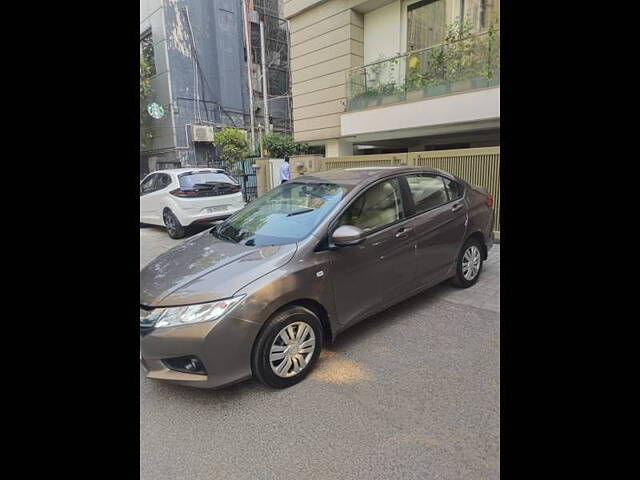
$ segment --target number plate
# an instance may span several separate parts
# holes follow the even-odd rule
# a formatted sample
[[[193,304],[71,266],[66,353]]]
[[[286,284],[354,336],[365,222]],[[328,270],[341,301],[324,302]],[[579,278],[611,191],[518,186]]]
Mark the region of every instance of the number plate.
[[[224,205],[220,206],[216,206],[207,208],[207,212],[210,213],[218,212],[227,210],[228,205]]]

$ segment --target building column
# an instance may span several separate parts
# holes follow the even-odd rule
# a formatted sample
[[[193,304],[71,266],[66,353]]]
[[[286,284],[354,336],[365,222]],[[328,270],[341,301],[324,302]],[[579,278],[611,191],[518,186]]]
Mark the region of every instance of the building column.
[[[274,187],[270,185],[269,174],[269,158],[263,157],[254,159],[253,168],[255,172],[256,176],[256,182],[257,190],[256,192],[258,197],[262,195]]]
[[[325,157],[332,157],[353,156],[353,143],[340,139],[330,139],[325,141]]]

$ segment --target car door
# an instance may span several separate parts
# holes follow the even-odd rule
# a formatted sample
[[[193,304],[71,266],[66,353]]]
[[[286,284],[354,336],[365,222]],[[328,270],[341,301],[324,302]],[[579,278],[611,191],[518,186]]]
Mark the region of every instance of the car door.
[[[447,278],[453,273],[454,264],[465,237],[467,222],[467,210],[460,185],[440,175],[432,174],[413,174],[404,176],[403,180],[409,193],[411,218],[409,222],[413,230],[416,248],[415,279],[416,284],[422,286],[435,284]]]
[[[329,232],[342,225],[352,225],[362,229],[367,233],[365,240],[358,245],[338,247],[334,248],[330,254],[332,280],[338,320],[342,325],[347,326],[385,307],[407,288],[414,266],[415,256],[413,234],[406,224],[403,198],[398,178],[381,180],[370,187],[356,198],[332,226]]]
[[[158,173],[154,185],[153,190],[145,196],[146,207],[148,208],[150,222],[161,225],[165,224],[162,217],[163,210],[166,205],[166,201],[165,197],[168,193],[168,188],[172,181],[170,175],[163,173]]]
[[[154,173],[147,175],[143,180],[140,185],[140,222],[145,223],[151,223],[151,202],[149,202],[149,196],[153,191],[155,186],[155,182],[158,175]]]

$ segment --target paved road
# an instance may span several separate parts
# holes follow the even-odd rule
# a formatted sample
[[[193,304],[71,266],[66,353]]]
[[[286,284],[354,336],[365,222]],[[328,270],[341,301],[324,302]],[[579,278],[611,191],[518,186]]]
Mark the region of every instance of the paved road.
[[[408,300],[349,329],[322,353],[316,369],[304,382],[283,391],[271,390],[252,380],[218,391],[203,391],[153,382],[140,374],[140,479],[177,479],[474,479],[499,479],[499,337],[500,333],[499,296],[500,249],[496,244],[475,287],[462,291],[444,284]],[[157,227],[140,228],[140,268],[158,254],[178,243]]]

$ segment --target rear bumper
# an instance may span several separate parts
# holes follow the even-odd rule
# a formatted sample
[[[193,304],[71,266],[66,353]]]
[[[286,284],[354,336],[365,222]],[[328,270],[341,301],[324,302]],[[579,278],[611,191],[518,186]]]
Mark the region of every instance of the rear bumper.
[[[485,243],[486,247],[486,251],[489,252],[492,248],[494,244],[494,234],[492,231],[489,236],[486,239]]]
[[[210,322],[172,328],[156,329],[140,337],[140,362],[145,374],[146,378],[165,381],[176,384],[200,388],[220,388],[250,378],[252,374],[250,361],[253,344],[261,326],[251,321],[242,320],[240,316],[235,315],[223,318],[217,325]],[[195,355],[205,367],[206,374],[185,373],[170,369],[163,361],[163,359]]]
[[[213,213],[211,212],[195,212],[178,208],[174,213],[180,222],[181,225],[188,226],[194,223],[220,220],[227,218],[240,210],[244,207],[244,203],[243,205],[235,206],[222,211]]]

